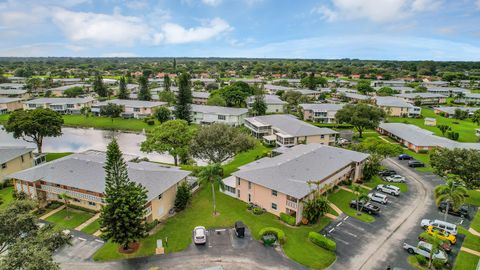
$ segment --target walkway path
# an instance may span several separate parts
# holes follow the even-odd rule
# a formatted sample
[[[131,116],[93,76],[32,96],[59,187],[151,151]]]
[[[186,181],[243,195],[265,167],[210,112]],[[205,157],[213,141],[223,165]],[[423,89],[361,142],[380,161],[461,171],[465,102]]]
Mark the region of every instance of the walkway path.
[[[333,203],[329,202],[329,206],[336,212],[340,215],[344,212],[343,211],[335,205]]]
[[[475,230],[476,229],[470,228],[467,230],[474,235],[480,237],[480,233]]]
[[[480,252],[478,251],[473,250],[462,246],[460,250],[464,251],[466,252],[480,257]]]
[[[91,218],[83,223],[76,227],[75,230],[81,231],[83,229],[92,223],[100,217],[100,213],[95,214],[92,218]]]
[[[53,210],[50,212],[40,217],[40,219],[44,220],[60,211],[64,209],[65,208],[64,204],[63,206],[56,208],[58,209]]]

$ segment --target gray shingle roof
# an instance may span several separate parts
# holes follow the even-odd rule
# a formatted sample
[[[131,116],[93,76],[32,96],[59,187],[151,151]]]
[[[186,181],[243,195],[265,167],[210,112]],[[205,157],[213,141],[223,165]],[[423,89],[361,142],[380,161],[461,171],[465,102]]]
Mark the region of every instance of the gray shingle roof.
[[[264,100],[267,105],[281,105],[286,104],[288,103],[284,101],[279,98],[279,96],[275,95],[264,95]],[[255,96],[251,96],[249,97],[248,98],[247,103],[251,103],[254,102],[255,98]]]
[[[440,94],[432,93],[427,93],[422,92],[418,93],[410,93],[398,94],[394,96],[405,98],[414,99],[417,97],[422,98],[445,98],[445,96]]]
[[[240,167],[239,171],[233,173],[234,176],[238,177],[297,198],[302,198],[312,191],[306,182],[310,181],[318,181],[325,180],[334,173],[354,162],[359,162],[367,159],[369,155],[362,153],[334,147],[317,144],[309,144],[307,145],[298,145],[288,149],[278,156],[271,158],[267,157]]]
[[[346,105],[344,104],[339,104],[321,103],[315,103],[311,104],[300,104],[299,106],[303,108],[305,110],[310,110],[319,112],[336,111],[340,110],[341,109]]]
[[[192,97],[195,98],[199,98],[208,99],[210,97],[210,93],[208,92],[192,91]]]
[[[103,101],[105,102],[100,102],[94,105],[101,106],[103,106],[108,104],[109,103],[115,104],[127,107],[148,108],[150,108],[162,106],[167,104],[166,102],[156,101],[146,101],[136,100],[132,100],[112,99],[114,100]]]
[[[0,104],[15,102],[20,101],[23,99],[17,98],[0,98]]]
[[[71,88],[76,87],[82,87],[82,88],[86,86],[90,86],[87,84],[74,84],[70,85],[67,85],[54,88],[49,89],[49,90],[54,91],[65,91]]]
[[[27,93],[27,90],[19,89],[0,89],[0,95],[21,95]]]
[[[5,163],[22,155],[33,151],[36,149],[20,146],[0,146],[0,164],[1,164]]]
[[[378,106],[389,107],[396,107],[407,108],[411,108],[414,106],[411,104],[406,102],[404,99],[396,97],[387,97],[377,96],[376,98],[375,96],[376,103]]]
[[[103,152],[93,150],[71,155],[10,175],[9,177],[26,181],[32,181],[42,180],[48,182],[87,190],[100,193],[103,193],[105,189],[105,176],[104,163],[107,155]],[[147,195],[149,201],[165,191],[183,179],[190,174],[190,172],[182,170],[177,167],[168,166],[149,162],[143,162],[137,163],[131,162],[127,162],[129,179],[143,185],[147,190]]]
[[[210,114],[231,115],[239,115],[246,114],[248,113],[248,109],[242,108],[234,108],[228,107],[216,106],[200,105],[192,104],[191,107],[191,111],[194,112],[198,112],[206,114]]]
[[[88,97],[84,98],[40,98],[27,101],[23,102],[26,104],[78,104],[76,103],[81,104],[93,101],[94,99],[91,97]]]
[[[259,122],[265,125],[269,125],[283,133],[293,136],[311,136],[315,135],[336,134],[337,132],[331,129],[327,128],[320,128],[316,126],[312,125],[300,120],[293,116],[288,114],[276,114],[272,115],[258,116],[244,119],[247,121],[254,122]]]
[[[439,106],[441,107],[436,107],[433,109],[450,114],[454,114],[456,109],[457,109],[471,113],[472,113],[480,109],[480,108],[466,107],[447,107]]]

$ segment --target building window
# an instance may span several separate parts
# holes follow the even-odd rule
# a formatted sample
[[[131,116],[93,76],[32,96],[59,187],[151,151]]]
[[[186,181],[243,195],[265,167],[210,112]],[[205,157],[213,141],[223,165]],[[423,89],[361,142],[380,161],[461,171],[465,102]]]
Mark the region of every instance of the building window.
[[[277,196],[277,191],[276,190],[272,190],[272,192],[271,190],[272,196]]]
[[[92,206],[96,206],[96,203],[94,202],[89,202],[89,205]]]
[[[240,178],[237,178],[237,185],[240,186]]]
[[[73,201],[79,203],[81,201],[79,199],[75,198],[73,198]]]
[[[251,189],[251,182],[248,182],[248,189]]]
[[[2,169],[6,169],[7,167],[7,163],[3,163],[2,165]]]
[[[271,208],[275,210],[277,210],[277,204],[276,203],[272,203]]]
[[[251,194],[248,194],[248,202],[251,202]]]
[[[159,196],[158,194],[158,199],[162,199],[162,194],[160,194]]]
[[[237,197],[240,198],[240,190],[237,190]]]
[[[74,104],[67,104],[67,108],[71,108],[70,109],[75,107]]]
[[[136,112],[140,112],[140,108],[133,108],[133,111]]]
[[[321,135],[321,139],[324,139],[325,135]]]
[[[218,115],[218,119],[221,120],[226,120],[226,116],[224,115]]]
[[[25,156],[21,155],[21,160],[23,164],[24,161],[24,157]]]

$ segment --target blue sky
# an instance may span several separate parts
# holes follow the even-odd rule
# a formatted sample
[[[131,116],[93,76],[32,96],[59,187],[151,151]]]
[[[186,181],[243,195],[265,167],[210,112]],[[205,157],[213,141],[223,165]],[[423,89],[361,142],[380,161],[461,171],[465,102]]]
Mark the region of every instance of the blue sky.
[[[207,57],[316,58],[328,59],[343,58],[406,60],[457,60],[480,61],[480,0],[275,0],[141,0],[135,1],[117,0],[11,0],[0,2],[0,56],[126,56],[169,57],[176,56]]]

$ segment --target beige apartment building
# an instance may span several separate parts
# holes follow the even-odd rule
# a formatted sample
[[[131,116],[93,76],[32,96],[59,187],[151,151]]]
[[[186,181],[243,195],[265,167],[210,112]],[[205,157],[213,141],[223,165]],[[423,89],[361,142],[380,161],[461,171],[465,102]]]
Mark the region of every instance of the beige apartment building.
[[[34,148],[30,148],[21,146],[0,146],[0,182],[3,182],[6,178],[6,176],[16,172],[30,168],[34,166],[35,162],[35,158],[33,154]]]
[[[419,117],[421,113],[421,108],[413,105],[400,98],[396,97],[387,96],[383,97],[382,96],[378,96],[374,98],[374,99],[377,106],[383,110],[388,116],[399,117]]]
[[[6,114],[6,113],[20,109],[24,108],[23,107],[21,98],[1,98],[0,96],[0,114]]]
[[[60,194],[65,193],[73,198],[69,201],[74,205],[93,210],[98,211],[104,203],[103,200],[105,188],[105,176],[104,165],[107,155],[103,152],[91,150],[71,155],[28,169],[7,176],[14,180],[15,189],[26,193],[31,197],[43,203],[58,200]],[[142,161],[138,162],[127,161],[128,172],[129,178],[145,187],[147,191],[146,217],[148,221],[166,219],[169,211],[173,208],[178,185],[187,180],[190,172],[182,170],[177,167]],[[124,156],[128,161],[133,157]]]
[[[113,99],[115,100],[110,100],[93,104],[91,110],[93,114],[99,115],[101,111],[101,108],[110,104],[115,104],[123,107],[122,117],[129,118],[135,118],[139,119],[147,117],[152,116],[157,108],[167,105],[167,102],[153,101],[127,100],[117,99]]]
[[[311,197],[317,185],[308,185],[311,181],[319,184],[320,192],[324,192],[346,180],[359,181],[363,176],[363,168],[369,156],[367,154],[319,144],[311,144],[307,145],[299,145],[281,150],[281,155],[263,158],[241,167],[238,171],[234,172],[235,181],[226,181],[224,183],[231,194],[244,202],[256,204],[279,217],[281,212],[295,217],[298,224],[303,218],[303,202]]]
[[[306,120],[321,123],[335,123],[335,117],[337,112],[342,109],[345,104],[337,104],[321,103],[319,104],[315,103],[310,104],[300,104],[299,106],[303,115],[303,119]]]
[[[41,108],[50,109],[57,112],[64,114],[80,114],[83,107],[89,108],[93,105],[94,99],[90,97],[84,98],[40,98],[22,102],[24,110],[33,110],[37,108]]]

